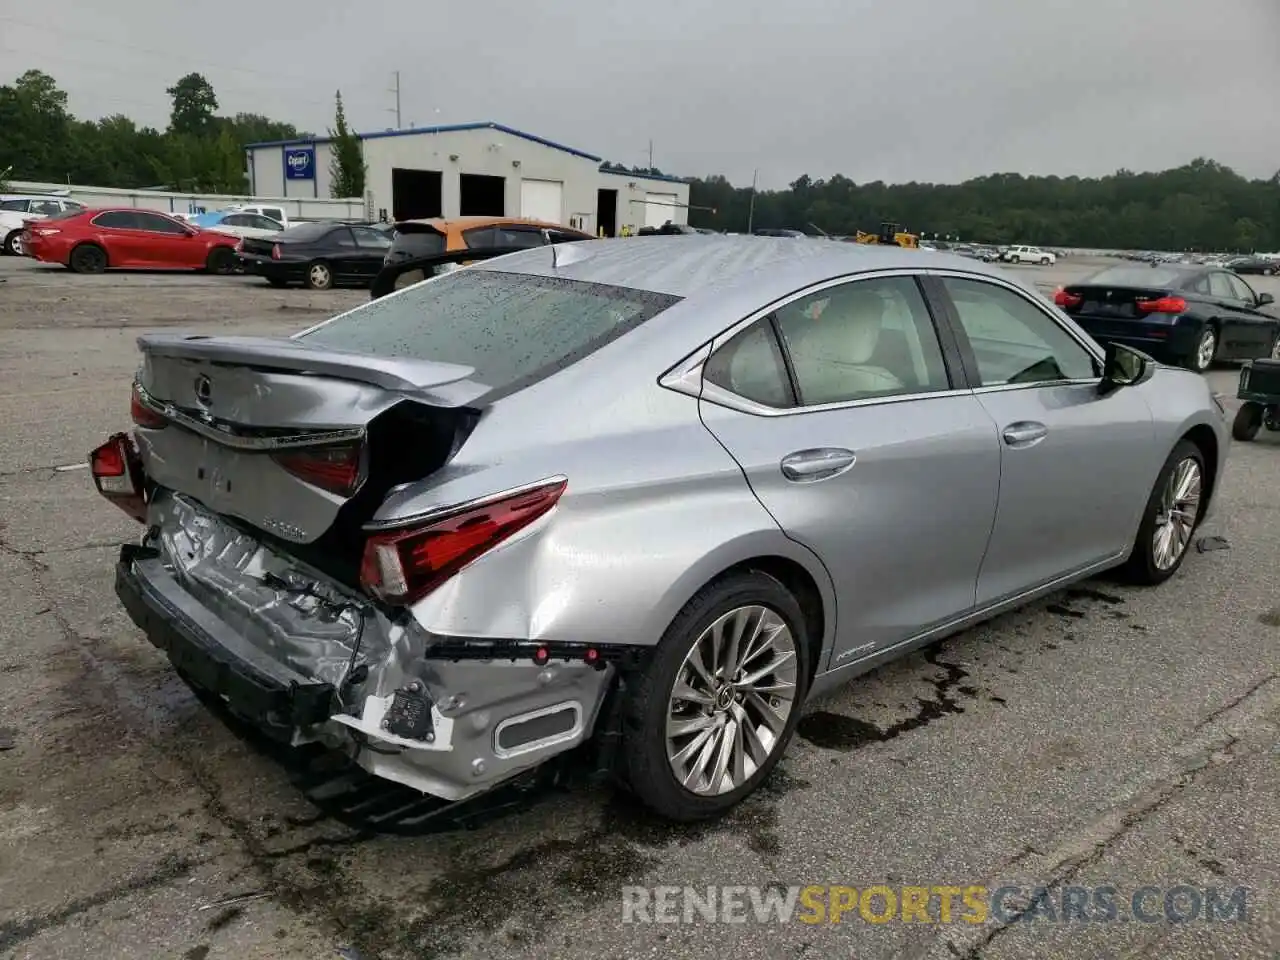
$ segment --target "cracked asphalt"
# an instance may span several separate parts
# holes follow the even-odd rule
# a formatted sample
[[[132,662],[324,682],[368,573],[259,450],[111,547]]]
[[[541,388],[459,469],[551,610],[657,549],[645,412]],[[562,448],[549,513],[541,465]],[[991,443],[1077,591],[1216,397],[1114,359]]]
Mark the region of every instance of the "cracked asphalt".
[[[1192,554],[1175,581],[1149,592],[1093,581],[878,670],[811,708],[780,770],[758,794],[720,822],[679,828],[656,822],[604,785],[551,791],[524,809],[467,828],[411,837],[382,835],[333,816],[304,796],[286,763],[259,748],[196,700],[120,610],[111,587],[115,548],[138,528],[92,492],[84,455],[111,431],[125,428],[137,333],[162,326],[216,333],[289,333],[367,295],[272,290],[246,279],[140,275],[85,277],[5,257],[0,265],[0,643],[0,957],[43,960],[113,956],[182,958],[619,957],[1098,958],[1275,958],[1280,950],[1280,608],[1275,571],[1280,549],[1280,436],[1233,447],[1216,518],[1202,533],[1224,535],[1230,549]],[[1054,922],[1032,909],[1024,921],[868,923],[854,911],[837,924],[622,923],[622,886],[758,885],[1115,887],[1122,909],[1139,888],[1250,889],[1245,922],[1144,922],[1123,908],[1115,922]],[[1050,287],[1094,266],[1070,261],[1029,275]],[[1235,368],[1209,374],[1220,391],[1234,396]]]

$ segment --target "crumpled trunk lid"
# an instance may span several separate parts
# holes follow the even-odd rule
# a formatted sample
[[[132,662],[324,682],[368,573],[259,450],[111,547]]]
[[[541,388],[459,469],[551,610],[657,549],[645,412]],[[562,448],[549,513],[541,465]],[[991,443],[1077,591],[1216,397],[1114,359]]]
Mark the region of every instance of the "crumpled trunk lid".
[[[167,334],[140,337],[143,358],[136,391],[158,428],[141,423],[136,434],[147,478],[160,487],[192,497],[210,511],[241,520],[269,536],[325,558],[329,571],[352,583],[363,540],[360,529],[393,486],[427,477],[451,458],[477,421],[480,411],[467,405],[487,390],[469,379],[471,368],[430,362],[380,358],[315,348],[294,339],[235,337],[196,337]]]

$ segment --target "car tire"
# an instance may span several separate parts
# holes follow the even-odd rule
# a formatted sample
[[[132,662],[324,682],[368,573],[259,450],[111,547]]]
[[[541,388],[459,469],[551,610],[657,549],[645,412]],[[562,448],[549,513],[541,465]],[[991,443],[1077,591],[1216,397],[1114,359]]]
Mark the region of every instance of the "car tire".
[[[1263,405],[1253,401],[1246,401],[1238,410],[1232,425],[1232,436],[1235,441],[1249,442],[1255,439],[1261,428],[1264,418],[1264,409]]]
[[[334,283],[331,267],[323,261],[314,261],[308,265],[306,275],[306,285],[309,289],[318,290],[327,290],[332,288]]]
[[[1051,262],[1049,258],[1045,257],[1046,258],[1042,258],[1040,262],[1042,266],[1049,266]]]
[[[1168,580],[1180,567],[1190,549],[1191,540],[1204,514],[1206,503],[1204,498],[1207,476],[1204,455],[1196,444],[1184,439],[1177,443],[1160,471],[1143,513],[1131,554],[1121,570],[1123,578],[1136,585],[1153,586]],[[1171,545],[1176,548],[1165,554],[1157,544],[1157,533],[1166,541],[1172,535]],[[1195,511],[1189,526],[1172,513],[1185,514],[1188,509]]]
[[[1009,257],[1009,262],[1016,264],[1021,264],[1021,258],[1016,255]]]
[[[74,272],[82,274],[99,274],[104,272],[108,265],[108,259],[105,250],[96,244],[90,243],[83,243],[72,250],[68,260],[68,267]]]
[[[218,275],[229,275],[233,273],[236,265],[234,253],[230,247],[220,246],[214,248],[209,252],[206,263],[206,271],[211,274]]]
[[[21,241],[22,229],[16,229],[9,232],[5,237],[3,243],[3,254],[11,256],[23,256],[23,251]]]
[[[810,650],[804,616],[794,596],[776,579],[759,571],[730,574],[702,588],[677,615],[644,665],[623,678],[621,783],[657,814],[674,821],[691,822],[721,814],[745,798],[765,780],[783,754],[798,722],[808,686]],[[773,639],[756,651],[738,648],[752,666],[748,674],[761,670],[761,655],[775,656],[779,671],[755,679],[794,684],[787,693],[775,690],[769,701],[719,681],[731,655],[727,645],[720,651],[726,659],[718,665],[704,664],[715,656],[710,644],[713,631],[738,624],[753,637],[763,617],[775,632]],[[682,783],[673,768],[684,751],[692,751],[689,763],[711,769],[713,773],[691,789],[684,784],[697,772],[693,769]],[[752,719],[754,748],[749,748],[745,737],[727,740],[737,717]],[[669,721],[686,725],[690,729],[669,738]],[[776,732],[765,729],[762,710],[767,710],[775,720]],[[676,695],[678,687],[707,701],[698,702]],[[695,648],[704,667],[700,674],[691,664]],[[721,762],[728,763],[723,775],[715,776],[714,771]],[[773,711],[784,703],[788,709],[784,718]],[[727,744],[730,759],[722,761],[720,749]]]
[[[1196,345],[1186,359],[1187,368],[1200,373],[1206,372],[1212,365],[1216,358],[1219,345],[1216,328],[1211,325],[1206,325],[1197,339]]]
[[[1262,275],[1268,277],[1273,276],[1276,272],[1274,268],[1267,267],[1262,270]]]

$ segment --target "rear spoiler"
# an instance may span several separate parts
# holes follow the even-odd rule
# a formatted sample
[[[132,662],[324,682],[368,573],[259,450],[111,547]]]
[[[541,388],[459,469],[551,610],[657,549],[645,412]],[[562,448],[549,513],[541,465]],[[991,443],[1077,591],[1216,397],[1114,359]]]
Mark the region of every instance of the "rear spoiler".
[[[385,264],[374,280],[371,290],[371,299],[378,299],[396,291],[398,279],[409,272],[422,271],[425,280],[440,275],[450,270],[472,262],[490,259],[530,249],[526,247],[505,246],[473,249],[465,249],[429,255]]]

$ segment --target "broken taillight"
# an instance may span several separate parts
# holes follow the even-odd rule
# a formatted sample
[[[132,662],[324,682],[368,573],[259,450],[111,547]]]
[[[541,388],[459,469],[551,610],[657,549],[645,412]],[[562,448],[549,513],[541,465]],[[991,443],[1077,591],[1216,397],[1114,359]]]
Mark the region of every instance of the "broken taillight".
[[[271,255],[272,259],[279,261],[282,257],[280,245],[277,243],[272,245]]]
[[[135,382],[131,396],[130,412],[132,420],[136,425],[148,429],[160,429],[168,426],[168,420],[164,415],[153,409],[145,402],[139,385]]]
[[[272,455],[275,462],[297,478],[329,492],[345,497],[350,497],[355,493],[361,483],[361,461],[363,444],[355,443],[280,452]]]
[[[508,495],[503,495],[461,509],[427,525],[373,534],[366,543],[361,568],[361,586],[372,595],[388,603],[403,605],[415,602],[471,563],[553,508],[565,490],[568,481],[556,478]]]
[[[146,501],[144,491],[144,474],[141,462],[130,437],[123,433],[117,433],[90,453],[90,467],[95,486],[100,494],[138,522],[146,522]]]

